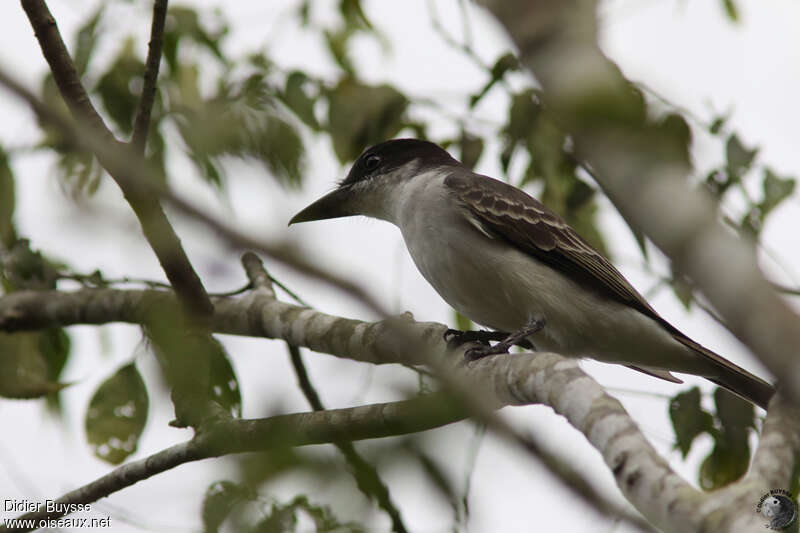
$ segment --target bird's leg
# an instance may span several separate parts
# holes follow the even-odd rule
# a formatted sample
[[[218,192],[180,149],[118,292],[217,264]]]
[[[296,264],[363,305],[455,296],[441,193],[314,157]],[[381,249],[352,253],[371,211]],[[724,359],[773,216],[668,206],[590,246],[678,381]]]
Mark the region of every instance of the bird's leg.
[[[516,344],[521,345],[525,344],[528,346],[532,346],[527,337],[541,330],[545,325],[546,321],[542,318],[538,319],[533,319],[529,322],[521,329],[509,335],[493,346],[482,346],[468,349],[465,353],[465,358],[470,361],[473,361],[491,355],[508,353],[510,347]]]
[[[474,331],[472,330],[464,331],[452,329],[447,329],[443,336],[450,349],[454,349],[464,344],[471,342],[477,342],[488,346],[490,341],[501,341],[505,339],[510,335],[506,332],[480,330]]]

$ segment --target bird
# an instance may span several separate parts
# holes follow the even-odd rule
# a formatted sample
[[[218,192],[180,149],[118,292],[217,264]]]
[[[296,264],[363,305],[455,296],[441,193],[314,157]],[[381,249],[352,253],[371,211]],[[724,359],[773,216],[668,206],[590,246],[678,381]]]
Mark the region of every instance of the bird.
[[[336,188],[297,213],[288,224],[362,215],[391,222],[399,228],[410,256],[423,277],[451,307],[474,322],[503,334],[503,341],[493,346],[482,346],[466,351],[469,359],[507,352],[511,345],[526,342],[538,349],[572,357],[588,357],[604,362],[617,363],[661,379],[682,384],[672,371],[700,376],[765,409],[774,391],[772,385],[689,338],[661,316],[607,259],[575,231],[562,217],[522,190],[507,183],[472,171],[435,143],[420,139],[404,138],[385,141],[365,149]]]

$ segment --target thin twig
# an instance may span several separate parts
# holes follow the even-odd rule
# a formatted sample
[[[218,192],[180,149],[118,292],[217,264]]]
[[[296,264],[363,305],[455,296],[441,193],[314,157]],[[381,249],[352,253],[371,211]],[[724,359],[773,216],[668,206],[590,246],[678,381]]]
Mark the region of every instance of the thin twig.
[[[144,154],[155,96],[160,63],[162,55],[163,39],[168,0],[155,0],[154,4],[149,45],[145,68],[143,86],[135,120],[131,143],[135,151],[139,154]]]

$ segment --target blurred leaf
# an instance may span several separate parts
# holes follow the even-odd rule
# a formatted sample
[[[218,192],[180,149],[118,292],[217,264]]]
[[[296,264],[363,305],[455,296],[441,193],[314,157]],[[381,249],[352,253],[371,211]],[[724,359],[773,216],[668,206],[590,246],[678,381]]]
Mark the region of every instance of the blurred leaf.
[[[752,404],[744,400],[722,388],[716,388],[714,395],[716,410],[716,416],[719,423],[719,430],[710,432],[715,441],[714,447],[711,453],[702,463],[699,474],[699,483],[704,490],[714,490],[737,480],[748,470],[750,459],[750,449],[748,439],[748,428],[755,428],[755,410]]]
[[[226,62],[220,47],[222,38],[228,33],[227,23],[223,20],[218,20],[219,27],[214,30],[202,23],[198,14],[194,9],[183,6],[171,6],[168,12],[164,36],[163,55],[171,73],[177,72],[180,64],[178,56],[179,46],[182,40],[188,39],[208,51],[222,63]]]
[[[720,488],[741,478],[747,471],[750,459],[749,446],[736,446],[725,440],[721,439],[716,441],[711,454],[701,463],[699,474],[699,485],[705,490],[712,490]]]
[[[725,10],[726,14],[731,21],[735,22],[739,22],[739,16],[738,9],[734,1],[735,0],[722,0],[723,6]]]
[[[537,91],[533,89],[528,89],[513,95],[509,109],[508,120],[503,132],[509,141],[514,145],[520,142],[525,142],[531,135],[537,125],[537,122],[541,112],[541,104],[539,100]]]
[[[324,31],[325,40],[332,57],[337,64],[350,76],[355,76],[355,69],[348,52],[348,44],[353,31],[345,27],[333,31],[329,30]]]
[[[685,118],[681,115],[677,113],[668,113],[661,121],[658,128],[663,132],[664,138],[670,142],[670,147],[675,151],[669,154],[674,158],[680,157],[680,160],[688,164],[692,161],[689,151],[692,141],[692,131]],[[662,149],[668,147],[663,145]]]
[[[356,159],[365,148],[376,143],[392,138],[403,127],[403,115],[408,103],[406,97],[389,85],[373,86],[365,85],[345,77],[329,94],[329,128],[333,141],[334,151],[342,163]]]
[[[473,326],[473,322],[471,320],[455,310],[453,310],[454,320],[455,320],[456,328],[461,331],[467,331],[471,330]]]
[[[112,464],[119,464],[136,451],[137,445],[147,420],[149,403],[147,389],[134,363],[130,363],[122,367],[99,386],[92,397],[85,418],[85,427],[88,441],[97,457]]]
[[[458,142],[460,150],[460,159],[462,164],[473,170],[479,160],[484,148],[484,144],[483,139],[464,130],[462,130],[460,138]]]
[[[68,359],[71,347],[71,341],[69,336],[63,328],[51,328],[39,332],[39,350],[46,363],[48,379],[51,382],[57,382]],[[60,406],[60,398],[58,394],[52,394],[47,397],[48,404],[53,410],[58,410]]]
[[[746,445],[747,439],[747,430],[751,428],[755,429],[755,409],[753,404],[722,388],[718,387],[715,391],[714,396],[715,401],[717,418],[719,419],[722,429],[730,440],[743,440]]]
[[[211,398],[218,403],[231,414],[234,418],[241,418],[242,412],[241,395],[238,380],[223,345],[214,339],[216,349],[211,353],[210,368],[209,393]]]
[[[286,104],[301,121],[316,131],[320,130],[320,126],[315,116],[314,111],[315,100],[307,95],[304,87],[307,83],[308,78],[306,74],[300,71],[292,71],[287,78],[286,85],[283,95],[283,99]]]
[[[670,400],[669,413],[676,438],[676,446],[681,452],[684,459],[687,455],[695,438],[703,433],[713,429],[713,418],[711,414],[701,408],[700,401],[701,396],[698,386],[678,394]]]
[[[43,356],[40,350],[40,334],[36,332],[26,332],[10,334],[0,332],[0,396],[8,398],[21,399],[30,399],[39,398],[55,392],[67,386],[50,379],[50,371],[47,360]]]
[[[749,149],[744,146],[736,134],[731,134],[726,143],[726,169],[731,177],[736,180],[745,174],[750,168],[754,159],[758,152],[758,148]]]
[[[144,64],[135,52],[135,43],[133,38],[128,38],[114,61],[107,71],[99,80],[95,89],[98,93],[105,109],[117,127],[125,134],[131,134],[135,112],[137,107],[143,81]]]
[[[469,107],[473,109],[485,95],[490,91],[492,87],[504,77],[507,72],[519,69],[519,61],[515,55],[509,52],[500,57],[490,69],[490,78],[477,94],[470,95]]]
[[[13,218],[15,207],[15,186],[14,175],[9,163],[8,156],[4,149],[0,146],[0,251],[10,248],[18,238],[13,223]]]
[[[24,289],[39,290],[55,289],[58,275],[58,265],[47,259],[38,251],[31,250],[29,239],[17,239],[13,245],[2,257],[1,266],[6,279],[15,291]]]
[[[763,197],[759,205],[762,218],[765,218],[770,212],[787,198],[793,194],[796,186],[796,181],[793,177],[782,178],[778,176],[770,169],[766,168],[764,171],[764,177],[762,185],[763,189]]]
[[[339,9],[341,14],[345,20],[348,27],[360,27],[364,29],[372,30],[373,26],[368,19],[365,14],[360,0],[339,0]]]
[[[709,132],[713,135],[718,135],[722,130],[728,119],[728,116],[716,116],[713,120],[709,127]]]
[[[77,31],[74,55],[73,60],[79,75],[84,76],[98,39],[98,26],[103,14],[105,4],[101,2],[94,13],[82,27]]]
[[[211,484],[206,490],[202,505],[202,519],[205,533],[216,533],[221,525],[226,520],[233,509],[242,502],[253,500],[255,497],[251,490],[244,486],[231,481],[218,481]]]
[[[218,186],[222,184],[219,157],[226,156],[254,159],[264,165],[269,172],[285,184],[296,185],[300,184],[303,153],[303,144],[296,130],[281,116],[261,75],[253,75],[240,83],[223,87],[216,97],[197,106],[183,108],[177,116],[177,125],[195,163],[206,179]]]
[[[705,182],[711,192],[721,199],[727,190],[738,181],[732,178],[725,170],[716,169],[709,172],[705,179]]]

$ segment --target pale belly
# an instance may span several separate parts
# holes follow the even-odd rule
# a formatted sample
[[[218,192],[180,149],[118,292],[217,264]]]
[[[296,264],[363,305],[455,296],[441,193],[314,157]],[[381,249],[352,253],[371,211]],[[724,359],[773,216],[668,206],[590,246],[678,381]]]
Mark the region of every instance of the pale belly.
[[[501,241],[487,237],[461,220],[453,220],[437,227],[426,227],[424,222],[407,225],[404,237],[411,256],[423,276],[449,305],[478,324],[501,331],[512,332],[522,328],[535,319],[545,319],[545,327],[530,338],[538,350],[552,351],[569,356],[586,356],[609,362],[648,364],[649,366],[694,372],[698,359],[694,353],[676,341],[657,323],[636,310],[582,288],[569,278]]]

